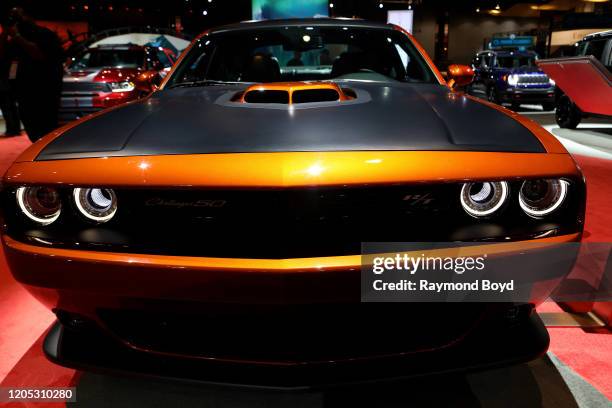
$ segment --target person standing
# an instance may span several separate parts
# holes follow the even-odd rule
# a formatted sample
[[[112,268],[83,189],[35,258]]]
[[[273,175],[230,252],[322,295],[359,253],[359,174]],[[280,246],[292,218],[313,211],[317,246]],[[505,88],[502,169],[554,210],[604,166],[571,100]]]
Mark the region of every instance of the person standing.
[[[0,58],[0,110],[5,121],[6,128],[4,136],[16,136],[20,134],[21,130],[21,126],[12,82],[14,82],[14,78],[11,78],[11,70],[12,62],[8,53],[2,58]]]
[[[294,54],[293,58],[291,59],[287,62],[287,66],[290,67],[304,66],[304,64],[301,58],[302,58],[302,53],[298,51],[295,51]]]
[[[46,134],[58,127],[58,113],[61,95],[63,71],[63,50],[58,36],[52,31],[36,24],[22,8],[16,7],[10,11],[7,23],[3,28],[3,32],[0,36],[0,59],[11,58],[17,60],[16,85],[16,94],[19,110],[19,115],[30,140],[34,142]]]

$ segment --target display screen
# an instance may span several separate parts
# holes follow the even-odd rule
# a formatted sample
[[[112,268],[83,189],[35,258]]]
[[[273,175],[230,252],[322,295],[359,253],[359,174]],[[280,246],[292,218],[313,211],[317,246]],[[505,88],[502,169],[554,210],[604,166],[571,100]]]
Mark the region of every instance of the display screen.
[[[387,21],[388,23],[397,25],[401,27],[410,33],[414,32],[413,31],[413,10],[388,10],[388,17]]]
[[[252,14],[254,20],[282,19],[287,18],[328,17],[328,0],[252,0]]]

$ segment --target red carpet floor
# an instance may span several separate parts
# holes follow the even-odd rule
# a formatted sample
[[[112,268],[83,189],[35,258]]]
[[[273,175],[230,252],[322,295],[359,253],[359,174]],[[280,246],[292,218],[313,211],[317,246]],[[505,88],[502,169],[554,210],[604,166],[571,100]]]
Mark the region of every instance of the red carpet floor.
[[[53,320],[53,316],[16,284],[8,272],[3,254],[0,253],[0,379],[2,386],[68,386],[76,384],[79,375],[75,371],[62,368],[49,363],[42,354],[41,348],[42,334]],[[551,350],[564,362],[612,400],[612,335],[608,330],[597,333],[571,328],[549,329],[551,336]],[[586,239],[594,242],[612,242],[612,162],[578,155],[577,160],[583,169],[587,178],[589,192],[587,208],[587,216]],[[10,163],[29,143],[24,136],[0,140],[0,169],[3,173]],[[40,403],[31,405],[41,407]]]
[[[551,340],[550,350],[561,360],[579,374],[610,399],[612,399],[612,331],[606,329],[598,331],[588,331],[578,328],[549,328]],[[612,161],[584,156],[574,156],[584,172],[587,181],[588,195],[587,202],[586,235],[585,240],[592,242],[612,242]]]
[[[45,308],[36,301],[19,285],[13,279],[8,272],[4,256],[0,246],[0,381],[9,373],[12,368],[27,351],[40,335],[50,324],[53,320],[53,315]],[[0,173],[4,174],[6,170],[18,155],[22,151],[31,144],[25,135],[20,137],[0,138]]]
[[[8,271],[4,255],[0,246],[0,381],[2,386],[29,387],[43,386],[48,387],[64,387],[74,385],[78,374],[73,370],[66,369],[50,363],[44,356],[42,352],[42,335],[54,320],[53,314],[41,305],[18,284],[14,280]],[[20,137],[0,138],[0,173],[3,174],[10,165],[21,152],[31,144],[25,135]],[[66,404],[0,404],[9,407],[64,407]]]

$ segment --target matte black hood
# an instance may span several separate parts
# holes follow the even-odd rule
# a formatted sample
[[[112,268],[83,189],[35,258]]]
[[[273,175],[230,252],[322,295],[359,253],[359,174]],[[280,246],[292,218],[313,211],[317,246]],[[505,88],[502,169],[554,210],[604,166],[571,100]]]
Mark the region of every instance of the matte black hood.
[[[169,89],[159,92],[149,98],[93,118],[67,131],[44,148],[36,160],[44,160],[114,156],[259,152],[325,151],[400,150],[532,152],[545,152],[543,146],[529,130],[507,115],[463,96],[451,96],[447,88],[440,85],[347,82],[341,84],[357,91],[359,96],[355,103],[305,104],[292,109],[285,106],[242,105],[218,102],[246,87],[214,86]]]

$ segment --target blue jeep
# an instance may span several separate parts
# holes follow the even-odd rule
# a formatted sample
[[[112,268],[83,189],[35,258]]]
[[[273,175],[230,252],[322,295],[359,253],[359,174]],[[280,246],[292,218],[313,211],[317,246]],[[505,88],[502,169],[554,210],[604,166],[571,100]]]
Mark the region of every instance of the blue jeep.
[[[474,81],[468,89],[468,93],[477,96],[485,97],[491,102],[498,104],[508,103],[516,110],[521,104],[542,104],[544,111],[552,111],[555,107],[555,82],[536,66],[537,53],[529,51],[488,50],[477,53],[472,62],[475,73]]]

